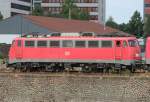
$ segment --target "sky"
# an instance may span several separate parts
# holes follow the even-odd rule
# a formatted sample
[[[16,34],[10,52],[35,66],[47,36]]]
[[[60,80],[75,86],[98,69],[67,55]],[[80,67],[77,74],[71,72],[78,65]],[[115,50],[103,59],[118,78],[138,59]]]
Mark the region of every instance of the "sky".
[[[114,19],[114,21],[120,24],[121,23],[127,23],[130,19],[134,12],[135,10],[136,12],[136,10],[140,12],[142,17],[143,17],[143,0],[106,0],[106,20],[108,20],[108,19],[111,15]]]

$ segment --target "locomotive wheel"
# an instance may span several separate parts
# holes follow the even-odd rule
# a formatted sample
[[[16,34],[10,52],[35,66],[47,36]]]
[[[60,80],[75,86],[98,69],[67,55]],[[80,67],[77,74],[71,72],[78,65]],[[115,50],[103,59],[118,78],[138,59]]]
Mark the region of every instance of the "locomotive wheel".
[[[129,70],[130,70],[131,73],[134,73],[136,70],[136,66],[135,65],[131,65]]]

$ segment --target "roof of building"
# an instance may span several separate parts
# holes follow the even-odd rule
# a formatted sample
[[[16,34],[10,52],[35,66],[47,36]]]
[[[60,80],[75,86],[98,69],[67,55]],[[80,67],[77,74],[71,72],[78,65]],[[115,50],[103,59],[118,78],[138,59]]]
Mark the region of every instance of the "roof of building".
[[[73,33],[88,32],[92,32],[102,36],[131,36],[131,35],[120,31],[112,28],[110,27],[105,26],[102,24],[90,21],[76,20],[70,20],[62,18],[46,17],[41,16],[23,15],[18,15],[11,17],[4,20],[0,22],[0,34],[27,34],[31,33],[36,32],[44,34],[48,34],[53,32],[66,33]]]
[[[62,18],[45,17],[41,16],[34,16],[24,15],[23,17],[32,21],[32,23],[39,25],[50,30],[52,30],[56,32],[93,32],[99,35],[110,35],[114,34],[113,35],[117,34],[118,35],[130,36],[131,35],[120,31],[103,25],[98,23],[88,21],[74,20],[70,20]]]

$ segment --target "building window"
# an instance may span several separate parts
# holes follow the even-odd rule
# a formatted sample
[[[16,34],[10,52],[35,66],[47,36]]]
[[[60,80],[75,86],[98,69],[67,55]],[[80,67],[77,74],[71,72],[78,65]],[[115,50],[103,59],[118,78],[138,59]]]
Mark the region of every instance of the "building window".
[[[51,47],[57,48],[60,47],[60,42],[58,41],[50,41],[49,46],[50,44],[50,48]]]
[[[20,9],[18,10],[23,10],[30,11],[31,8],[28,6],[21,5],[19,4],[11,3],[11,8]]]
[[[80,48],[85,48],[86,46],[86,42],[84,41],[75,41],[75,47]]]
[[[38,47],[47,47],[47,41],[38,41],[37,44]]]
[[[27,2],[31,3],[31,0],[18,0],[20,1]]]
[[[67,47],[72,48],[73,46],[73,41],[69,40],[64,40],[63,43],[63,47]]]
[[[25,47],[34,47],[35,46],[35,42],[33,41],[25,41]]]
[[[144,7],[150,7],[150,4],[144,4]]]
[[[102,45],[100,46],[105,47],[109,47],[107,48],[112,47],[112,41],[101,41],[101,43]]]
[[[11,16],[13,16],[18,14],[20,13],[12,12],[11,11]]]

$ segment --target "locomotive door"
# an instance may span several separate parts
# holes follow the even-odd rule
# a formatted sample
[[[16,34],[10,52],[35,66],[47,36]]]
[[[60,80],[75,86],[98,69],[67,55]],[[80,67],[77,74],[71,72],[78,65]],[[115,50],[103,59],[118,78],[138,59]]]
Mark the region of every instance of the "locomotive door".
[[[15,51],[16,49],[15,53],[16,51],[16,57],[17,59],[21,59],[22,57],[22,41],[21,40],[17,40],[16,43]]]
[[[116,42],[115,40],[115,60],[121,60],[122,58],[122,41],[121,40],[117,40]]]

